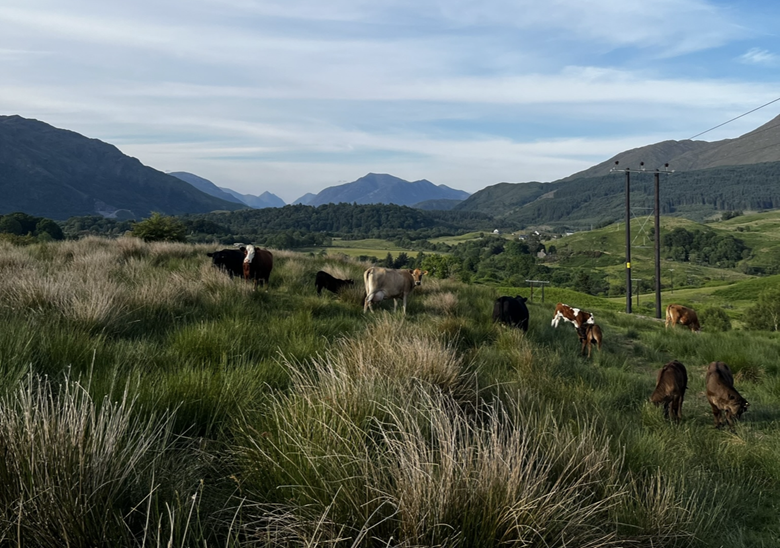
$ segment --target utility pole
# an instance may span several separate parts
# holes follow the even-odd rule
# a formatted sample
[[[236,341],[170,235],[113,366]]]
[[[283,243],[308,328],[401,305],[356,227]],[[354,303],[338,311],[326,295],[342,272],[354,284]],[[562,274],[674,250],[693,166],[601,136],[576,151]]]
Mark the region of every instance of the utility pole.
[[[657,168],[654,173],[654,207],[655,211],[654,218],[655,232],[654,236],[655,256],[655,300],[656,318],[662,319],[661,289],[661,274],[660,251],[660,172]],[[667,174],[673,172],[668,169],[669,164],[665,163],[663,172]]]
[[[654,236],[655,258],[655,311],[657,319],[661,319],[661,275],[660,252],[660,194],[659,190],[660,184],[660,174],[657,168],[654,174],[654,206],[655,210],[654,217]],[[666,167],[669,167],[667,162]]]
[[[625,175],[625,221],[626,225],[625,230],[626,252],[626,312],[630,314],[632,311],[631,297],[632,293],[631,270],[631,255],[630,248],[631,244],[630,233],[630,167],[623,170],[618,168],[619,161],[615,161],[615,166],[610,171],[623,171]],[[641,161],[640,166],[645,165]]]

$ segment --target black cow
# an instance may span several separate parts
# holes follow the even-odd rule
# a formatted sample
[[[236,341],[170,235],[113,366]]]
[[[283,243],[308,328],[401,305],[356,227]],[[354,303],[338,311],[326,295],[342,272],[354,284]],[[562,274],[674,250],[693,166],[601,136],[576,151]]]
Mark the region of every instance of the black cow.
[[[318,295],[321,295],[321,291],[323,288],[337,294],[345,287],[352,287],[355,282],[351,279],[344,280],[336,278],[330,274],[324,271],[317,271],[315,279],[315,285]]]
[[[493,320],[501,322],[511,326],[520,328],[527,333],[529,320],[529,312],[525,303],[528,300],[519,295],[515,297],[503,296],[495,300],[493,314]]]
[[[223,249],[206,255],[212,258],[212,264],[216,267],[227,272],[231,278],[235,276],[243,276],[243,268],[244,252],[237,249]]]

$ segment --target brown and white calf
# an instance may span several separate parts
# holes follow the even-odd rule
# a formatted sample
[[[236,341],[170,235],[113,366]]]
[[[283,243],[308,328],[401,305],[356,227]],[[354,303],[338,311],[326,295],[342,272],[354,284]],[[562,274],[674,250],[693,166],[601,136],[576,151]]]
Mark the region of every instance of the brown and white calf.
[[[711,406],[714,417],[715,427],[720,429],[725,421],[733,431],[734,418],[740,418],[750,405],[733,387],[733,376],[727,364],[718,361],[709,363],[705,379],[707,399]]]
[[[556,306],[554,316],[551,323],[552,326],[557,328],[558,324],[562,320],[572,323],[578,329],[586,324],[594,324],[595,321],[591,313],[572,307],[562,303],[558,303]]]
[[[693,332],[700,332],[700,324],[696,313],[693,309],[677,304],[669,304],[666,309],[666,317],[665,326],[667,329],[670,325],[673,327],[678,323],[689,328]]]
[[[368,309],[372,311],[371,304],[375,302],[379,302],[386,298],[392,298],[394,302],[394,312],[397,311],[397,299],[402,297],[404,314],[406,313],[407,297],[415,287],[421,285],[422,275],[428,274],[418,269],[412,270],[390,269],[379,267],[370,267],[364,273],[364,281],[366,293],[363,312]]]
[[[681,362],[674,360],[665,364],[658,374],[656,387],[649,400],[656,405],[664,404],[664,417],[669,419],[669,409],[671,404],[672,417],[671,418],[678,422],[681,420],[681,411],[688,380],[686,368]]]

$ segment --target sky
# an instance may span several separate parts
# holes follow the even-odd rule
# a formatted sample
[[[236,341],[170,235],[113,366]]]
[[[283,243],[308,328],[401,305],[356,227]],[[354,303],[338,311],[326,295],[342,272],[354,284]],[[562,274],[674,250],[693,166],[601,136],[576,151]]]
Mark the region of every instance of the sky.
[[[0,114],[32,118],[111,143],[148,166],[163,171],[187,171],[242,193],[258,195],[268,191],[289,203],[306,193],[355,180],[369,172],[388,173],[409,181],[424,179],[472,193],[499,182],[553,181],[600,163],[625,150],[662,141],[686,139],[780,97],[780,4],[772,1],[637,0],[137,0],[123,2],[84,0],[2,0],[0,7]],[[779,101],[697,138],[712,141],[740,136],[780,115]]]

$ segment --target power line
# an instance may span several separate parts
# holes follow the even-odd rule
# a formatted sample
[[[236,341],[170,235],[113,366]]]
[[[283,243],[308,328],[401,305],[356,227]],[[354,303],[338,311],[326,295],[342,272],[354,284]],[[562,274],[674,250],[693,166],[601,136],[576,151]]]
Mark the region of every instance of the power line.
[[[695,135],[688,140],[692,140],[702,135],[714,130],[747,115],[761,109],[774,103],[780,101],[780,97],[779,97],[765,104],[751,110],[727,121]]]

